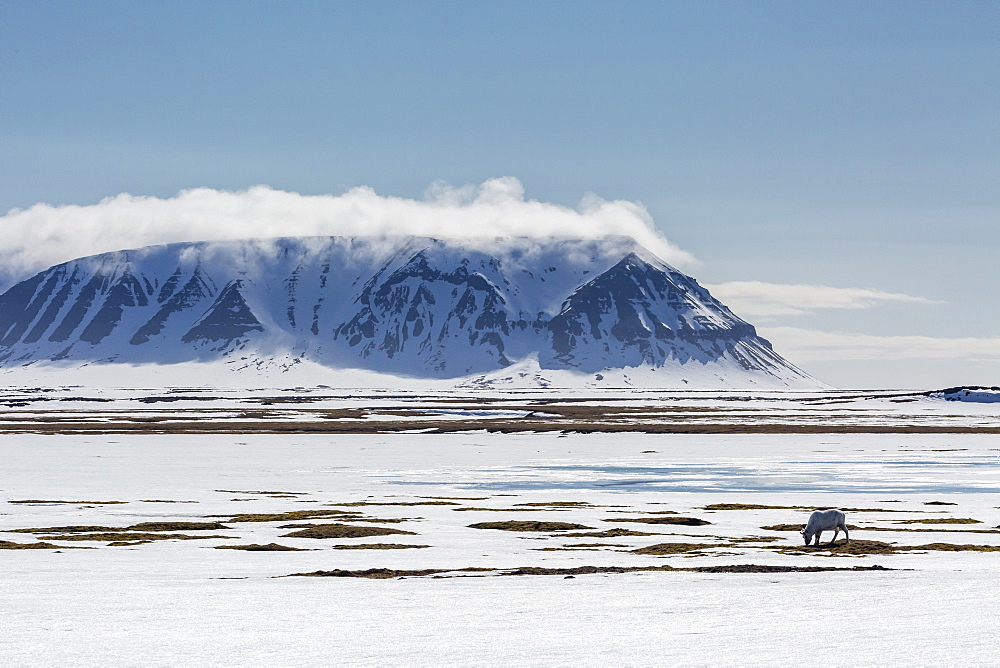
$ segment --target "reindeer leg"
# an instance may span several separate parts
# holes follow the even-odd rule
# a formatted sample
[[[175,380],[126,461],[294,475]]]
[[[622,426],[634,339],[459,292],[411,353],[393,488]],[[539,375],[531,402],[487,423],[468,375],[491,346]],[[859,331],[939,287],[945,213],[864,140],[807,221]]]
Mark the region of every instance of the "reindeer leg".
[[[837,538],[839,534],[840,529],[839,527],[835,527],[835,532],[830,544],[831,546],[835,543]]]
[[[849,533],[846,524],[842,526],[845,534],[845,542],[849,542]]]
[[[815,540],[814,545],[819,547],[820,543],[820,539],[822,532],[823,531],[818,531],[815,535]]]

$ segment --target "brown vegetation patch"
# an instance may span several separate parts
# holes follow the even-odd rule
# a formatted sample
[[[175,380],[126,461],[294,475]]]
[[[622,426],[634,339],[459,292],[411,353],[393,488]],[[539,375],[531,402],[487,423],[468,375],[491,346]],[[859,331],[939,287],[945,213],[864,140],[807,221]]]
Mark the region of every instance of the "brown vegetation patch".
[[[216,489],[215,492],[231,494],[258,495],[288,497],[309,495],[308,493],[300,492],[276,491],[244,490],[230,490]]]
[[[820,556],[854,556],[877,555],[890,555],[899,552],[901,548],[891,544],[877,541],[861,540],[852,540],[831,544],[822,544],[818,546],[767,546],[766,549],[774,549],[784,554],[798,555],[817,554],[824,553]]]
[[[486,500],[490,497],[452,497],[430,496],[425,496],[423,497],[419,497],[417,498],[432,499],[448,500],[467,501],[477,501]]]
[[[741,510],[776,509],[786,510],[799,509],[807,509],[806,507],[798,506],[784,506],[737,503],[717,503],[708,505],[703,507],[704,510],[718,511]]]
[[[670,571],[679,570],[667,565],[660,566],[636,566],[632,567],[612,566],[587,566],[563,568],[529,567],[522,567],[497,571],[496,576],[550,575],[559,575],[564,576],[571,575],[598,574],[607,573],[616,574],[633,572],[656,571]]]
[[[615,523],[624,522],[629,522],[649,524],[664,525],[700,526],[712,524],[710,522],[698,518],[677,516],[670,516],[666,517],[652,517],[630,518],[615,518],[605,519],[602,521]]]
[[[34,528],[12,529],[7,531],[18,533],[57,533],[61,534],[96,533],[112,533],[132,531],[152,532],[169,531],[214,530],[225,530],[231,528],[219,522],[145,522],[125,527],[114,527],[95,525],[74,525]]]
[[[412,432],[415,428],[429,434],[456,433],[482,429],[490,433],[559,432],[568,433],[726,434],[900,434],[905,433],[942,434],[1000,434],[1000,427],[980,426],[911,424],[863,425],[828,422],[821,424],[753,423],[710,423],[687,420],[675,410],[662,409],[659,413],[673,413],[670,420],[663,420],[663,415],[631,415],[628,409],[603,406],[573,414],[566,413],[563,419],[498,419],[492,418],[457,420],[341,420],[331,410],[311,419],[289,420],[286,413],[279,416],[265,415],[243,420],[212,420],[211,415],[228,413],[215,411],[188,411],[163,421],[136,421],[126,417],[97,421],[46,416],[0,425],[0,431],[7,433],[101,434],[223,434],[240,435],[252,432],[262,434],[371,434]],[[357,417],[357,412],[343,411],[342,417]],[[711,412],[715,409],[702,411],[686,408],[684,413]]]
[[[593,527],[579,524],[562,522],[530,521],[501,521],[499,522],[485,522],[469,525],[469,528],[484,529],[493,529],[509,531],[540,532],[563,531],[585,529],[593,529]]]
[[[429,545],[403,544],[379,543],[371,543],[367,544],[347,545],[335,545],[332,549],[343,550],[353,550],[357,549],[372,550],[414,549],[427,548],[432,547]]]
[[[175,522],[145,522],[132,525],[128,527],[129,530],[138,531],[186,531],[209,530],[225,530],[231,528],[219,522],[194,522],[179,521]]]
[[[731,544],[736,545],[746,543],[769,542],[774,542],[782,539],[783,538],[772,536],[755,536],[751,537],[744,537],[732,538],[718,537],[724,540],[728,540]]]
[[[349,517],[360,517],[360,513],[340,510],[328,510],[317,509],[311,510],[290,511],[281,513],[252,513],[232,515],[211,515],[206,517],[228,517],[228,522],[273,522],[303,520],[328,518],[345,519]]]
[[[71,549],[67,547],[44,542],[20,543],[0,540],[0,549],[16,550],[27,549]]]
[[[686,553],[699,551],[710,548],[717,547],[719,545],[690,543],[660,543],[632,550],[632,553],[644,555],[666,555]]]
[[[896,509],[874,508],[854,508],[847,507],[838,509],[844,512],[855,512],[900,513],[922,513],[927,511]],[[815,507],[810,510],[822,510],[831,509],[828,507]]]
[[[573,533],[557,534],[552,537],[594,538],[607,538],[633,536],[647,536],[664,535],[658,533],[642,532],[619,528],[609,529],[609,530],[593,532]]]
[[[81,533],[112,532],[127,531],[129,527],[112,527],[93,525],[70,525],[68,526],[32,528],[12,529],[5,530],[8,532],[15,533]]]
[[[340,569],[324,570],[302,573],[294,573],[284,577],[345,577],[375,579],[388,579],[404,577],[422,577],[451,571],[444,569],[400,570],[381,568],[374,568],[362,570],[344,570]]]
[[[395,524],[424,518],[390,518],[374,517],[359,515],[346,515],[333,518],[343,522],[358,522],[381,523],[386,523]]]
[[[227,549],[249,551],[313,551],[307,548],[299,548],[281,545],[276,543],[271,543],[267,544],[228,545],[216,546],[213,549]]]
[[[931,501],[923,503],[923,505],[946,506],[952,506],[959,505],[956,503],[946,502],[940,501]]]
[[[341,522],[354,522],[383,523],[396,524],[418,518],[376,518],[357,515],[343,515],[326,519],[335,519]],[[279,525],[278,528],[305,528],[317,525],[314,523],[306,523],[295,523],[283,525]]]
[[[144,499],[139,502],[146,503],[199,503],[199,501],[181,500],[152,499]]]
[[[528,508],[513,507],[499,508],[473,507],[461,507],[451,509],[460,512],[472,511],[473,512],[522,512],[545,511],[565,511],[565,508],[540,508],[536,507]]]
[[[847,528],[851,531],[902,532],[947,533],[957,533],[1000,534],[1000,529],[974,529],[952,530],[932,528],[906,528],[896,526],[890,527],[859,526],[847,523]],[[779,524],[761,527],[765,530],[791,532],[801,532],[805,524]],[[965,521],[953,522],[926,522],[922,520],[913,520],[899,523],[908,523],[912,522],[932,524],[953,524],[964,525],[970,523]]]
[[[569,548],[592,548],[607,547],[624,548],[629,546],[625,544],[594,543],[580,543],[576,544],[566,544],[562,547]]]
[[[199,535],[131,532],[106,532],[102,533],[75,533],[60,535],[41,536],[40,539],[47,540],[74,541],[128,542],[141,541],[166,540],[218,539],[230,539],[230,536],[214,535]]]
[[[876,541],[854,540],[848,542],[842,542],[831,545],[783,547],[769,547],[782,553],[795,555],[825,553],[821,556],[860,556],[876,554],[887,555],[896,554],[902,552],[925,551],[941,551],[958,552],[962,551],[989,552],[1000,551],[1000,546],[939,543],[934,543],[922,545],[896,545]]]
[[[953,530],[934,528],[914,528],[892,527],[856,527],[851,529],[852,531],[856,529],[864,531],[912,532],[937,533],[960,533],[965,534],[969,533],[982,534],[1000,534],[1000,529],[963,529]]]
[[[756,504],[734,503],[719,503],[706,505],[702,508],[705,510],[719,511],[738,510],[795,510],[810,511],[834,509],[828,506],[789,506]],[[845,512],[883,512],[888,513],[923,512],[925,511],[910,511],[894,509],[874,508],[840,508]]]
[[[541,508],[548,507],[597,507],[590,503],[583,501],[556,501],[552,502],[534,502],[513,504],[516,506],[541,507]]]
[[[331,538],[353,538],[392,535],[418,535],[415,533],[386,527],[364,526],[358,526],[342,524],[319,524],[308,528],[282,535],[281,537],[288,537],[322,539]]]
[[[909,546],[898,548],[902,550],[914,551],[919,550],[942,551],[964,551],[991,552],[1000,551],[1000,546],[986,545],[972,545],[966,544],[962,545],[942,543],[934,543],[916,546]]]
[[[805,572],[851,571],[855,572],[864,571],[880,571],[895,570],[878,565],[846,567],[795,566],[742,564],[740,565],[710,566],[695,567],[683,570],[705,573],[780,573]]]
[[[15,504],[38,505],[103,505],[124,504],[129,502],[121,501],[78,501],[27,499],[25,500],[9,500],[8,503]]]
[[[454,506],[460,504],[449,501],[436,500],[434,501],[398,502],[378,502],[360,501],[344,503],[327,503],[323,506],[344,507],[384,506]]]
[[[849,572],[864,572],[893,570],[878,565],[847,567],[801,566],[784,566],[745,564],[678,568],[667,565],[622,567],[618,566],[585,566],[566,568],[522,567],[511,569],[469,568],[451,569],[395,570],[389,569],[343,570],[317,571],[305,573],[295,573],[284,577],[347,577],[377,579],[389,579],[403,577],[458,577],[446,575],[452,573],[489,573],[494,576],[521,576],[550,575],[566,577],[591,574],[616,574],[638,572],[688,572],[711,573],[776,573],[840,571]]]

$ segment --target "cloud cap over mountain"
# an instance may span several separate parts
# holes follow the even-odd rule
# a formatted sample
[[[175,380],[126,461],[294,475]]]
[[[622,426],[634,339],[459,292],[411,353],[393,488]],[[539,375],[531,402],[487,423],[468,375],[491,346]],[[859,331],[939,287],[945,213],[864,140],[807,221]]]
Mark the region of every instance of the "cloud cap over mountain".
[[[590,193],[575,208],[525,198],[522,183],[512,176],[486,180],[482,184],[456,187],[438,181],[429,188],[423,200],[379,195],[370,187],[357,187],[339,195],[305,195],[256,185],[244,191],[225,191],[206,188],[187,189],[170,198],[120,194],[89,206],[37,204],[25,210],[14,209],[0,218],[0,253],[8,274],[0,279],[6,282],[80,256],[163,243],[302,236],[420,236],[459,240],[520,236],[543,238],[597,238],[614,235],[628,235],[670,264],[683,266],[692,264],[692,256],[673,245],[656,228],[642,203],[603,199]]]

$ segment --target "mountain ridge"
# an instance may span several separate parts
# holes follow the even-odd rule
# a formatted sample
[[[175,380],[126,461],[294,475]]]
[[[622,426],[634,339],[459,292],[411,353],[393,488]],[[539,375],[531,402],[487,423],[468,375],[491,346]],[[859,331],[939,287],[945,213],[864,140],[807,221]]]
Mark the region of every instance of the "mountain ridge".
[[[522,238],[473,242],[414,237],[297,237],[280,239],[181,243],[104,253],[58,264],[0,293],[0,368],[45,362],[133,364],[288,359],[308,360],[333,369],[358,369],[417,377],[456,379],[494,373],[532,359],[541,371],[568,371],[593,377],[606,370],[643,367],[659,371],[665,386],[682,382],[686,365],[717,366],[729,376],[745,375],[750,384],[819,385],[773,351],[769,343],[690,277],[667,265],[627,237],[545,240]]]

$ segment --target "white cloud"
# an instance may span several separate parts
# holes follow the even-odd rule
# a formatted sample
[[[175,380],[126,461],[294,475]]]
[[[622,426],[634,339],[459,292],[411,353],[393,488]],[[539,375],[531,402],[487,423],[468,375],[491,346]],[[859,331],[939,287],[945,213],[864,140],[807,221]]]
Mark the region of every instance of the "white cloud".
[[[460,188],[435,182],[422,200],[377,195],[370,187],[357,187],[341,195],[310,196],[258,186],[237,192],[201,188],[186,190],[166,199],[121,194],[88,206],[38,204],[24,210],[13,210],[0,218],[0,255],[7,278],[20,277],[70,259],[103,252],[172,242],[292,236],[385,236],[408,235],[466,239],[526,236],[539,238],[556,237],[593,238],[614,235],[628,235],[670,264],[691,265],[693,258],[666,240],[655,228],[647,210],[639,203],[619,200],[609,201],[587,194],[577,208],[524,199],[523,187],[517,179],[507,176]]]
[[[795,284],[775,284],[757,281],[741,281],[706,286],[712,294],[739,315],[749,317],[768,317],[809,314],[819,309],[865,309],[887,302],[903,302],[927,304],[940,303],[920,297],[866,288],[841,288],[817,285]]]
[[[878,336],[862,334],[831,333],[801,328],[783,327],[758,328],[759,333],[771,342],[778,353],[796,363],[837,361],[842,360],[925,360],[1000,361],[1000,338],[940,338],[921,336]]]

